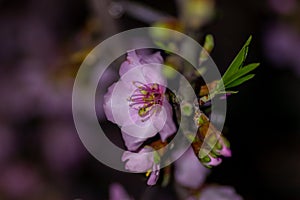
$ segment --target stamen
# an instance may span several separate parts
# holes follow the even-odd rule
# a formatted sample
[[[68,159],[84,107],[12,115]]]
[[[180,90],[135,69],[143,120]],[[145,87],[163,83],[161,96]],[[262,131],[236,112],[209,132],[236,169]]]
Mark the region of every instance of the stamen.
[[[146,173],[146,177],[147,177],[151,174],[152,170],[150,168]]]
[[[140,120],[143,122],[144,122],[151,118],[156,112],[156,110],[154,110],[154,111],[150,113],[150,115],[146,118]],[[151,107],[151,109],[148,113],[153,109]]]
[[[150,84],[144,84],[138,81],[134,81],[133,84],[137,88],[128,100],[130,102],[129,106],[134,109],[137,110],[138,114],[141,118],[141,121],[144,122],[148,120],[155,113],[160,111],[157,105],[162,105],[163,101],[163,96],[162,91],[158,83]]]

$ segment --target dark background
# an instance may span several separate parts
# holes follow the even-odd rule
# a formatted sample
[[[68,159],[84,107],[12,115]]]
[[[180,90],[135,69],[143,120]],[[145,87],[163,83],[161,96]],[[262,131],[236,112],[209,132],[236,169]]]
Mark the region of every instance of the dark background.
[[[147,188],[143,176],[117,172],[101,164],[86,151],[78,138],[73,122],[71,110],[71,97],[73,82],[79,66],[85,55],[101,41],[120,31],[149,25],[125,13],[115,19],[108,14],[106,1],[62,0],[0,0],[0,7],[0,168],[0,199],[98,199],[107,199],[109,184],[116,182],[122,183],[128,192],[134,197],[166,199],[165,195],[170,195],[170,199],[175,198],[171,189]],[[261,66],[257,69],[255,78],[239,87],[239,94],[229,97],[226,126],[234,157],[225,160],[223,164],[213,169],[212,173],[208,178],[208,182],[233,186],[246,200],[259,199],[280,199],[295,200],[300,199],[300,129],[299,125],[300,99],[299,89],[300,83],[300,25],[299,8],[300,2],[291,0],[248,1],[228,0],[217,0],[216,5],[216,18],[202,29],[203,33],[213,33],[216,44],[211,56],[223,73],[249,35],[253,37],[247,62],[260,62]],[[161,1],[146,0],[138,2],[173,16],[177,15],[176,3],[172,1]]]

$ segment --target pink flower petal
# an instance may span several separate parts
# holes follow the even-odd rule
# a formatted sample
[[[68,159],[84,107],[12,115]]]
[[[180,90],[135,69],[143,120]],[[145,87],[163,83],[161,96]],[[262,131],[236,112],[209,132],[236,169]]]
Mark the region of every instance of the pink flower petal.
[[[156,83],[162,86],[166,87],[167,85],[167,83],[165,79],[162,75],[162,73],[161,71],[163,66],[159,64],[148,64],[144,66],[143,65],[142,71],[145,78],[146,83]],[[165,90],[164,88],[164,90],[163,93]]]
[[[160,166],[155,164],[153,167],[152,171],[149,178],[148,179],[147,184],[151,186],[156,184],[159,178],[160,171],[159,167]]]
[[[131,51],[127,52],[127,60],[124,62],[122,64],[119,71],[120,76],[122,76],[130,70],[142,64],[140,61],[140,58],[137,56],[136,51]]]
[[[116,83],[113,84],[113,85],[108,88],[108,92],[104,95],[104,101],[103,108],[106,116],[108,120],[115,123],[115,121],[113,117],[112,110],[112,93],[116,85]]]
[[[122,131],[122,136],[126,146],[129,151],[136,151],[143,143],[147,138],[142,138],[134,137],[123,132]]]
[[[176,132],[176,128],[175,124],[173,120],[173,115],[172,108],[169,102],[165,99],[163,105],[163,106],[165,110],[167,115],[166,119],[166,123],[164,125],[163,129],[159,131],[162,140],[165,141],[168,137],[172,135]]]
[[[161,52],[157,52],[151,55],[143,55],[141,61],[143,63],[161,63],[159,64],[163,63],[163,59],[160,53]]]
[[[154,163],[153,158],[153,154],[150,148],[150,152],[146,150],[143,148],[142,150],[137,153],[135,153],[128,151],[124,152],[122,157],[122,161],[125,162],[126,160],[125,168],[130,171],[135,172],[146,172],[150,169],[151,169]]]
[[[165,125],[167,120],[168,115],[167,114],[166,109],[162,106],[156,106],[158,107],[157,109],[159,110],[158,113],[154,114],[151,118],[151,121],[155,128],[156,128],[157,132],[161,131]]]
[[[128,124],[124,126],[121,127],[122,132],[123,132],[134,137],[147,139],[148,138],[153,137],[158,132],[154,125],[150,122],[152,121],[148,121],[147,126],[138,126],[137,124],[131,123],[133,124]]]
[[[118,81],[120,82],[117,82],[113,91],[112,90],[110,105],[111,108],[114,121],[112,122],[114,122],[120,126],[121,126],[128,120],[130,115],[129,112],[129,103],[128,99],[132,93],[134,91],[133,90],[129,88],[127,84],[123,84],[125,83],[122,81]]]

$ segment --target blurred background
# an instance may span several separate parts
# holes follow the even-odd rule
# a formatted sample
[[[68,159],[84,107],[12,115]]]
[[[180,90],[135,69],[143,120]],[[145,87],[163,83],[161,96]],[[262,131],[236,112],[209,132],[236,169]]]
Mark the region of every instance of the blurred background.
[[[233,186],[246,200],[259,199],[277,199],[296,200],[300,199],[300,92],[300,2],[296,0],[255,0],[249,1],[227,0],[175,0],[164,1],[142,0],[138,1],[86,0],[0,0],[0,175],[0,199],[7,200],[13,199],[38,200],[42,199],[57,200],[74,199],[93,200],[108,199],[109,185],[114,182],[121,182],[128,192],[137,199],[176,199],[171,187],[161,189],[157,187],[147,188],[143,177],[139,175],[121,173],[104,166],[89,154],[82,144],[76,132],[72,117],[71,102],[72,86],[79,66],[89,51],[103,40],[119,32],[133,28],[161,24],[168,27],[179,29],[172,17],[178,17],[188,30],[198,30],[196,38],[202,41],[205,34],[210,33],[214,36],[216,45],[211,55],[221,72],[225,71],[248,37],[252,34],[253,38],[249,53],[248,62],[260,62],[261,66],[256,71],[256,77],[239,88],[239,94],[229,97],[226,127],[233,152],[233,157],[225,160],[223,164],[213,169],[208,182]],[[189,1],[196,4],[192,7],[186,6]]]

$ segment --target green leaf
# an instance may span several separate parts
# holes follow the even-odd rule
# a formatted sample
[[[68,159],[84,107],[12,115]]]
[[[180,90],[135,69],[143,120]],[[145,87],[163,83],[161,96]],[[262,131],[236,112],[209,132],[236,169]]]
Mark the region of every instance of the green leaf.
[[[226,82],[224,82],[225,89],[226,87],[227,89],[229,84],[230,86],[230,84],[243,76],[244,76],[255,69],[261,64],[259,63],[253,63],[251,64],[250,64],[246,66],[241,68],[235,73],[230,76]]]
[[[230,91],[226,90],[228,91],[220,91],[219,94],[235,94],[239,92],[237,91]]]
[[[249,45],[252,39],[252,36],[250,36],[242,48],[232,62],[226,71],[222,78],[218,83],[216,87],[213,92],[207,97],[199,99],[204,103],[209,101],[213,98],[218,94],[230,93],[233,94],[238,92],[236,91],[228,91],[228,89],[235,87],[251,79],[256,75],[252,74],[247,74],[257,68],[260,64],[258,63],[252,63],[245,66],[244,65],[248,52]]]
[[[223,76],[223,81],[226,82],[230,76],[236,72],[243,64],[247,56],[248,52],[248,48],[250,43],[252,39],[252,36],[250,36],[240,51],[232,62],[227,70]]]
[[[226,89],[230,88],[235,87],[245,82],[246,81],[250,80],[251,79],[256,75],[254,74],[251,74],[247,75],[232,82],[228,85],[227,84]]]

